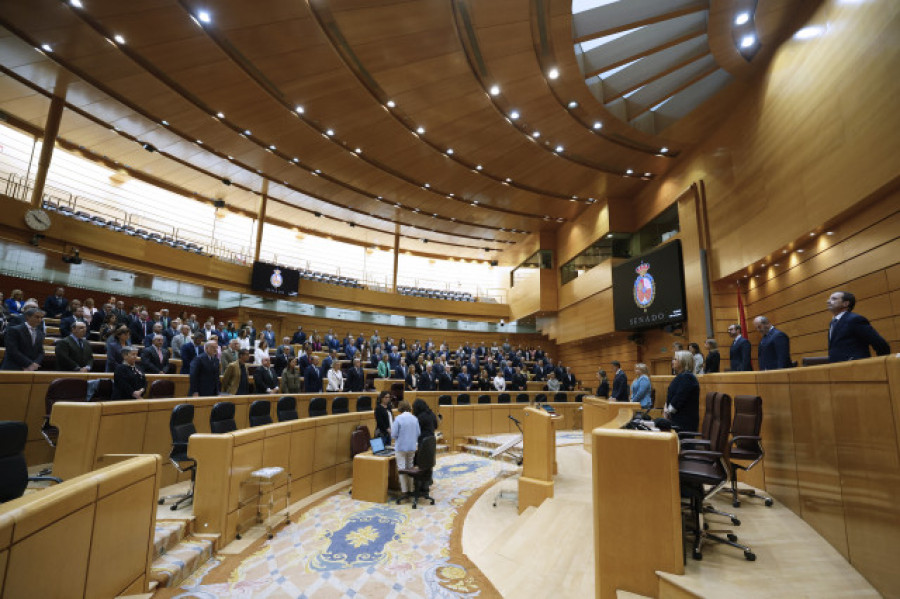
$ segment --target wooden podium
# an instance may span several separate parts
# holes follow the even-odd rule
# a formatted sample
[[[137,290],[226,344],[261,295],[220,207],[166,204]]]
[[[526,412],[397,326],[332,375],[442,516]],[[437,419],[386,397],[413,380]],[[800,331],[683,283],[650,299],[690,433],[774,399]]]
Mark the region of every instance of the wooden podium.
[[[519,494],[518,509],[520,514],[529,506],[538,506],[546,499],[553,497],[553,480],[556,452],[555,434],[551,415],[543,410],[529,407],[524,409],[523,428],[523,472],[519,479],[518,490]]]

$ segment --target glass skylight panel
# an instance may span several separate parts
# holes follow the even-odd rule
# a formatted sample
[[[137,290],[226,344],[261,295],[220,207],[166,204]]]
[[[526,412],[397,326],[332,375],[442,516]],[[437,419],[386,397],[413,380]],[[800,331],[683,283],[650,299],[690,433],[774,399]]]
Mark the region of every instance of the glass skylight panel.
[[[621,71],[636,63],[640,60],[640,58],[633,61],[624,64],[599,74],[599,79],[605,79],[620,71]]]
[[[602,6],[615,3],[621,0],[572,0],[572,13],[576,14]]]

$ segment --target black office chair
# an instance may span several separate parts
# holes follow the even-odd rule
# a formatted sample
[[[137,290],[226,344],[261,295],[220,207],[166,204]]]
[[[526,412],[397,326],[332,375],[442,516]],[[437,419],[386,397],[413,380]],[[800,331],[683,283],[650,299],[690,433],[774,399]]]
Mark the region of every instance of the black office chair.
[[[554,396],[554,402],[567,402],[567,393],[565,392],[557,392]]]
[[[267,400],[257,400],[252,402],[249,409],[249,423],[250,427],[253,427],[270,424],[273,422],[271,415],[271,402]]]
[[[16,421],[0,421],[0,504],[23,496],[29,482],[40,482],[45,481],[61,483],[61,479],[55,477],[43,476],[29,477],[24,453],[24,449],[27,438],[27,423]]]
[[[284,396],[278,400],[276,407],[276,411],[279,423],[281,422],[300,419],[296,408],[296,399],[291,396]]]
[[[763,458],[765,454],[761,441],[760,433],[763,417],[761,396],[739,395],[734,397],[734,415],[731,430],[732,437],[729,458],[731,488],[733,499],[733,507],[738,508],[741,504],[739,496],[744,495],[763,499],[766,506],[770,508],[773,504],[773,498],[757,493],[754,489],[744,490],[737,490],[737,478],[738,470],[748,471],[757,465]],[[745,466],[738,464],[734,460],[750,461],[749,465]]]
[[[93,396],[90,401],[95,402],[109,401],[111,398],[113,387],[113,378],[103,378],[97,380],[95,391]]]
[[[575,395],[575,402],[583,402],[583,398],[587,395],[584,393],[580,393]]]
[[[428,494],[432,481],[433,469],[436,463],[436,436],[429,436],[420,441],[412,468],[398,470],[398,474],[411,476],[414,484],[412,496],[412,508],[416,509],[419,498],[430,500],[432,506],[436,501]],[[405,497],[401,496],[396,503],[400,504]]]
[[[318,417],[327,415],[327,400],[323,397],[314,397],[309,404],[309,417]]]
[[[547,398],[546,394],[540,393],[535,396],[535,403],[545,403],[547,402]]]
[[[491,397],[486,394],[482,394],[478,396],[477,401],[478,404],[490,404],[491,402]]]
[[[221,434],[231,432],[237,430],[235,419],[235,406],[232,402],[225,401],[214,404],[210,416],[210,429],[213,434]]]
[[[457,395],[456,405],[470,405],[470,395],[467,393],[461,393]]]
[[[453,405],[452,401],[452,397],[449,395],[440,395],[438,399],[438,404],[441,405]]]
[[[356,401],[356,411],[359,412],[372,411],[372,397],[365,395],[358,397]]]
[[[54,426],[50,424],[50,420],[53,406],[56,402],[87,402],[87,380],[76,378],[59,378],[53,380],[48,387],[45,396],[45,418],[40,432],[51,447],[55,447],[58,440],[59,430]]]
[[[519,403],[529,403],[530,401],[529,395],[526,393],[519,393],[516,397],[516,402]]]
[[[498,396],[498,403],[510,403],[511,399],[510,394],[506,393],[500,393]]]
[[[159,379],[152,382],[149,389],[148,399],[152,399],[175,398],[175,386],[174,381],[165,379]]]
[[[343,396],[338,396],[333,399],[332,404],[332,414],[344,414],[349,412],[349,402],[347,397]]]
[[[189,437],[197,431],[193,423],[194,411],[194,404],[177,404],[173,409],[170,419],[170,431],[172,439],[172,448],[169,457],[170,461],[179,473],[190,472],[190,490],[184,494],[165,496],[159,499],[158,503],[162,505],[169,500],[176,499],[169,509],[176,511],[183,503],[192,502],[194,493],[194,487],[196,476],[196,461],[187,455]]]

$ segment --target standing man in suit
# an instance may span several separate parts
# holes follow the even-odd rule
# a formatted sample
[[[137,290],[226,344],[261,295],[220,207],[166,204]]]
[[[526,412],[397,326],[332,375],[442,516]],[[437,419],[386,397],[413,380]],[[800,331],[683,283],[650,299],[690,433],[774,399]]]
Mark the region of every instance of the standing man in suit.
[[[614,377],[612,390],[608,399],[623,402],[627,402],[629,399],[629,390],[627,377],[625,373],[621,368],[621,365],[619,361],[612,361],[611,364],[616,370]]]
[[[144,310],[139,313],[138,317],[131,322],[130,326],[132,343],[142,345],[147,337],[153,333],[153,323],[149,318],[148,311]]]
[[[70,335],[57,341],[55,345],[56,369],[61,371],[78,372],[89,372],[93,364],[93,353],[90,345],[85,339],[87,332],[87,325],[83,322],[77,322],[72,326]]]
[[[792,366],[790,355],[790,342],[787,335],[773,326],[765,316],[759,316],[754,319],[754,326],[761,336],[758,348],[759,371],[789,368]]]
[[[25,310],[22,315],[24,323],[8,328],[5,339],[6,351],[0,370],[11,370],[34,371],[40,368],[44,355],[43,343],[44,339],[44,333],[42,324],[44,312],[33,307]]]
[[[146,387],[146,378],[136,364],[137,360],[137,348],[129,346],[122,349],[123,363],[118,365],[114,373],[113,384],[113,390],[111,396],[111,400],[134,399],[141,399]]]
[[[279,388],[278,380],[274,370],[271,366],[269,357],[263,357],[261,363],[257,367],[253,375],[255,387],[255,392],[260,394],[264,393],[269,394],[277,393]]]
[[[222,387],[227,394],[232,395],[244,395],[249,394],[249,379],[246,364],[249,360],[250,353],[248,349],[240,349],[238,353],[238,359],[230,363],[225,370],[222,381]]]
[[[869,346],[873,348],[878,356],[890,353],[889,344],[874,329],[866,318],[853,312],[855,305],[855,296],[848,292],[839,291],[832,294],[828,300],[828,310],[834,315],[829,328],[828,346],[830,362],[836,362],[867,358],[871,356]]]
[[[188,395],[196,397],[203,396],[215,396],[219,394],[220,388],[220,369],[218,357],[218,341],[212,340],[205,343],[203,347],[204,351],[193,360],[190,367],[190,383]]]
[[[297,330],[293,335],[291,339],[291,344],[296,344],[303,345],[306,341],[307,337],[305,331],[304,333],[302,329],[302,325],[298,325]]]
[[[156,334],[153,339],[150,347],[146,347],[141,354],[141,367],[145,373],[156,374],[166,374],[168,370],[170,356],[169,349],[164,346],[165,337],[161,334]]]
[[[364,390],[365,380],[365,374],[359,357],[355,357],[353,360],[352,365],[348,372],[345,388],[348,392],[361,392]]]
[[[729,326],[727,330],[728,334],[732,337],[733,341],[730,352],[731,371],[752,371],[751,360],[751,345],[749,341],[741,335],[741,326],[736,323]]]
[[[459,391],[468,391],[470,387],[471,381],[470,375],[468,373],[468,368],[466,364],[463,364],[460,373],[457,378]]]
[[[322,386],[322,380],[319,365],[319,360],[318,356],[312,356],[310,365],[304,373],[304,391],[307,393],[321,393],[323,389]]]
[[[66,313],[60,320],[59,328],[60,338],[64,338],[70,335],[72,327],[75,322],[83,322],[87,324],[84,318],[84,311],[79,301],[77,300],[73,300],[70,304],[71,311]]]
[[[143,346],[146,348],[151,347],[153,344],[156,336],[162,337],[164,346],[166,345],[166,338],[164,332],[163,325],[159,322],[153,322],[150,334],[147,335],[143,340]]]
[[[47,318],[60,318],[66,313],[69,301],[64,296],[65,291],[63,287],[58,287],[53,295],[48,296],[45,301],[44,310]]]
[[[427,364],[423,372],[420,374],[418,382],[418,390],[425,391],[434,391],[436,382],[432,364]]]
[[[191,366],[195,358],[200,354],[204,341],[204,337],[203,333],[199,332],[194,334],[193,339],[186,342],[182,345],[181,354],[182,364],[180,374],[190,374],[191,370]]]
[[[228,344],[228,347],[221,352],[220,360],[220,364],[223,374],[230,364],[237,361],[239,357],[240,342],[236,339],[232,339]]]

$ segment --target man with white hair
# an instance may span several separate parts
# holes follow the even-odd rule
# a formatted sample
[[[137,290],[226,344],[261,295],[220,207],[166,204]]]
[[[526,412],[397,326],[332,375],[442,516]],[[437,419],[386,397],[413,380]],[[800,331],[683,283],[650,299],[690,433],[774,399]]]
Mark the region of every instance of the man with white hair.
[[[212,340],[204,343],[204,352],[193,359],[190,368],[190,383],[188,395],[196,397],[205,396],[217,396],[220,391],[220,371],[218,355],[218,341]]]

